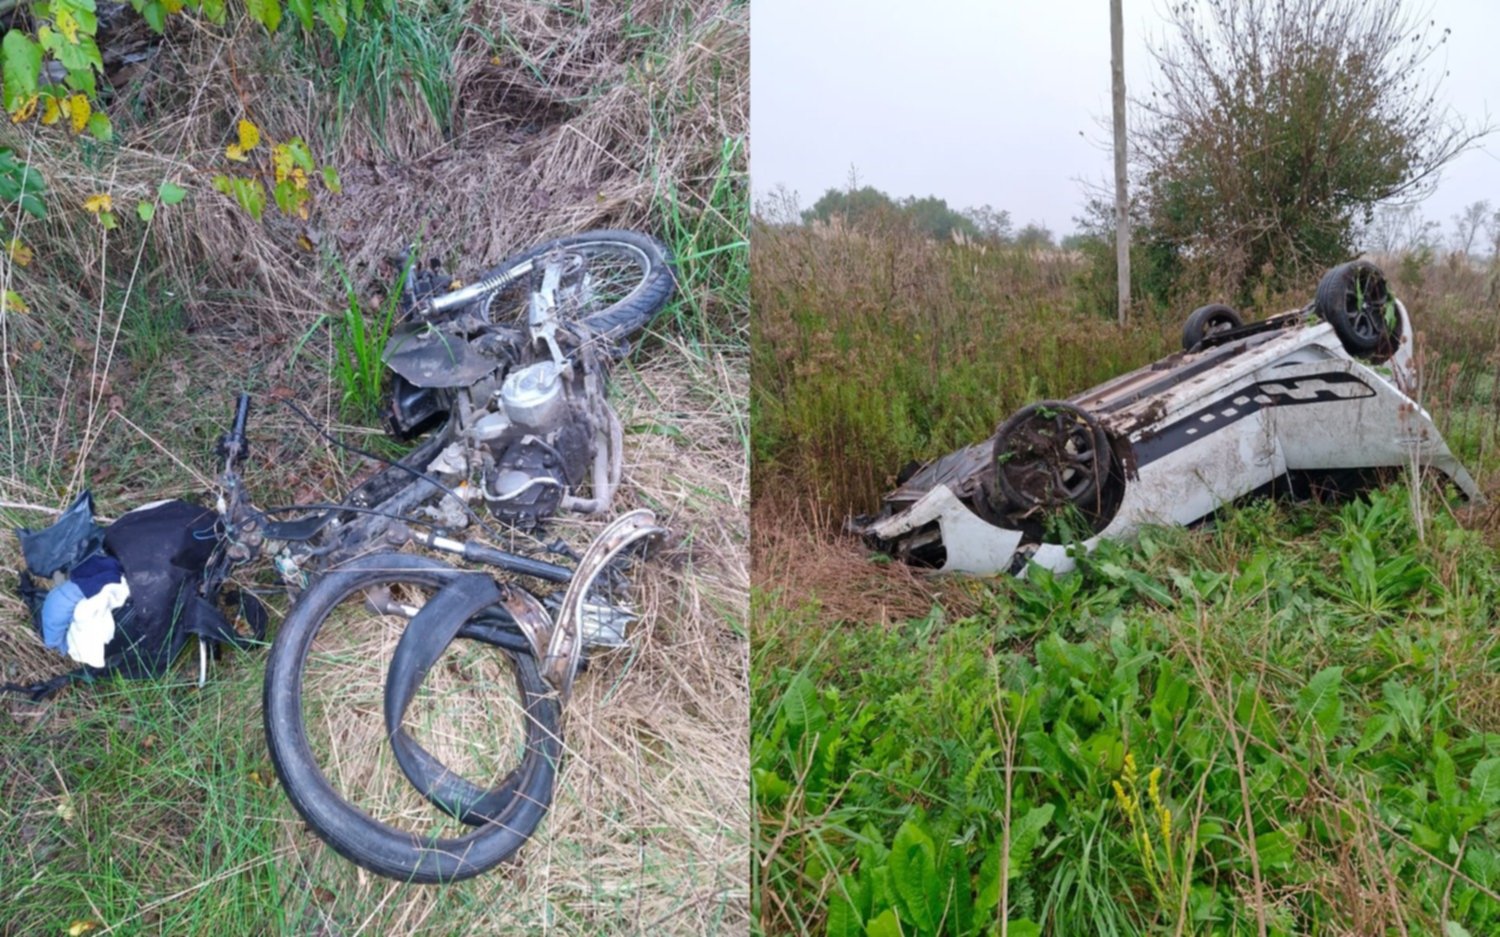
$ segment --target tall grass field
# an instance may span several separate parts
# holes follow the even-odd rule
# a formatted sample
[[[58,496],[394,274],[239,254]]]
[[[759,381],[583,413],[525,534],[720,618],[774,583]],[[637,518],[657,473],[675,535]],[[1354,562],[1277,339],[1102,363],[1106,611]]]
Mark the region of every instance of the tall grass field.
[[[844,517],[874,510],[902,466],[983,438],[1021,404],[1070,394],[1176,349],[1187,309],[1139,309],[1123,331],[1109,309],[1089,308],[1085,258],[933,241],[898,226],[851,229],[763,224],[754,230],[752,371],[754,539],[752,666],[753,927],[757,933],[827,935],[1473,935],[1500,933],[1500,569],[1493,507],[1452,503],[1407,479],[1343,505],[1246,502],[1198,529],[1149,529],[1131,544],[1104,544],[1072,573],[972,579],[916,575],[838,536]],[[1382,259],[1413,319],[1424,376],[1421,396],[1459,456],[1494,493],[1500,269],[1448,259],[1427,265]],[[1272,297],[1247,320],[1301,306],[1313,294]]]

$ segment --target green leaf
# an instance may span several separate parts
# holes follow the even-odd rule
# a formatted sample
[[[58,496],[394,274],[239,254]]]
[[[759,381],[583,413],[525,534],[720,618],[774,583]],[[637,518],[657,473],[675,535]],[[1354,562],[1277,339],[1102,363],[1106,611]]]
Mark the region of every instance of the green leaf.
[[[341,194],[341,183],[339,175],[336,169],[332,166],[324,166],[322,169],[322,174],[325,186],[331,192],[335,194]]]
[[[287,7],[297,18],[305,30],[310,31],[314,28],[314,17],[313,0],[287,0]]]
[[[101,142],[109,142],[113,137],[112,125],[107,115],[99,111],[95,111],[89,117],[87,127],[90,134]]]
[[[246,0],[246,8],[251,17],[265,27],[268,32],[275,33],[279,27],[282,17],[282,10],[280,0]]]
[[[188,190],[171,182],[162,182],[158,190],[158,195],[163,204],[169,206],[179,204],[185,197]]]
[[[1278,830],[1256,836],[1255,845],[1261,867],[1268,869],[1281,869],[1290,865],[1296,853],[1296,837],[1286,830]]]
[[[159,34],[164,33],[166,10],[161,0],[146,0],[135,8],[153,31]]]
[[[1395,733],[1399,727],[1398,719],[1394,714],[1387,712],[1381,712],[1373,715],[1367,720],[1359,742],[1354,750],[1353,754],[1358,755],[1371,750],[1385,738]]]
[[[798,673],[790,680],[782,698],[781,705],[789,729],[795,737],[799,737],[812,725],[820,711],[816,698],[816,691],[810,680],[803,673]]]
[[[346,34],[348,22],[347,7],[347,0],[314,0],[314,5],[319,16],[325,23],[338,42],[342,42]]]
[[[265,191],[259,180],[231,177],[221,174],[215,176],[212,181],[213,187],[218,191],[232,198],[257,221],[261,221],[265,206]]]
[[[0,76],[3,80],[3,103],[6,111],[12,111],[20,101],[24,101],[37,92],[42,60],[42,50],[39,44],[21,30],[13,29],[7,32],[0,44],[0,53],[3,57],[3,62],[0,66]]]
[[[155,208],[153,203],[145,201],[137,202],[136,211],[142,222],[150,222],[154,216]]]
[[[889,908],[869,922],[866,928],[867,937],[903,937],[903,933],[898,919],[894,910]]]
[[[1472,770],[1469,780],[1471,794],[1478,803],[1491,808],[1500,806],[1500,757],[1492,757],[1479,761]]]
[[[1041,926],[1029,919],[1021,919],[1008,919],[1007,924],[1007,934],[1011,937],[1041,937]]]
[[[1055,804],[1048,803],[1031,809],[1020,820],[1013,822],[1011,830],[1011,845],[1008,878],[1017,878],[1029,866],[1041,832],[1051,820],[1055,810]]]
[[[285,146],[295,165],[308,174],[315,172],[315,165],[308,147],[301,138],[292,138],[286,142]]]
[[[1325,739],[1332,738],[1337,732],[1342,722],[1343,706],[1340,691],[1343,669],[1339,665],[1320,670],[1298,694],[1297,707],[1298,713],[1304,720],[1311,718]]]
[[[935,847],[931,838],[915,821],[908,819],[899,829],[893,842],[889,862],[892,884],[905,918],[925,932],[933,932],[936,923],[932,916],[930,896],[937,888]]]
[[[984,916],[998,906],[1000,887],[1000,862],[1001,852],[1000,843],[998,840],[986,849],[981,866],[974,905],[975,916]]]
[[[828,907],[826,937],[861,937],[864,933],[864,928],[855,908],[844,896],[835,894],[831,899]]]
[[[222,26],[225,21],[225,0],[201,0],[200,8],[205,17],[214,24]]]
[[[1437,748],[1433,750],[1434,765],[1433,769],[1434,787],[1441,803],[1450,806],[1459,806],[1459,792],[1456,775],[1456,765],[1446,749]]]

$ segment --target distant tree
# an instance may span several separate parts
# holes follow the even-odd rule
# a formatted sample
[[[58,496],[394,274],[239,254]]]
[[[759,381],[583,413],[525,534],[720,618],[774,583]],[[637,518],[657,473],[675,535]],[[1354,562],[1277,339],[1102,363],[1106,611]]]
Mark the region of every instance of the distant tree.
[[[897,200],[870,186],[842,190],[830,188],[813,206],[802,213],[803,222],[820,221],[826,222],[837,216],[849,225],[860,225],[879,217],[898,216],[923,233],[936,239],[949,239],[955,230],[971,238],[979,237],[981,231],[965,213],[951,209],[943,199],[932,196],[918,198],[910,196]],[[1008,215],[1000,211],[1001,216],[1008,222]]]
[[[970,238],[978,237],[979,232],[975,224],[962,214],[950,208],[945,200],[932,196],[920,199],[908,196],[899,203],[901,210],[917,229],[937,239],[947,239],[957,230]]]
[[[1094,241],[1098,240],[1096,236],[1082,232],[1073,232],[1063,237],[1059,242],[1060,248],[1067,251],[1082,251]]]
[[[1013,234],[1011,217],[1009,211],[997,210],[987,204],[982,206],[965,210],[962,214],[974,225],[980,236],[1004,243],[1011,239]]]
[[[1151,50],[1159,74],[1149,97],[1142,99],[1132,143],[1133,170],[1149,239],[1193,276],[1195,291],[1206,281],[1223,284],[1236,299],[1248,301],[1258,283],[1281,289],[1354,254],[1357,222],[1370,220],[1375,206],[1391,200],[1413,202],[1430,190],[1443,167],[1490,129],[1468,127],[1435,100],[1436,81],[1424,68],[1449,33],[1406,11],[1404,0],[1183,0],[1169,8],[1169,43]]]
[[[831,188],[808,209],[801,214],[805,223],[815,220],[826,222],[835,216],[841,216],[847,224],[858,224],[867,219],[881,214],[895,211],[896,205],[886,194],[870,186],[843,190]]]
[[[1467,254],[1473,250],[1476,239],[1482,231],[1489,216],[1489,201],[1481,200],[1470,204],[1461,212],[1451,217],[1454,229],[1452,242],[1453,250]]]
[[[1438,223],[1424,218],[1416,205],[1382,205],[1373,211],[1369,221],[1360,229],[1359,238],[1368,250],[1378,254],[1391,255],[1435,252],[1440,238],[1440,227]]]
[[[1053,234],[1045,225],[1037,222],[1030,222],[1018,232],[1015,238],[1016,246],[1029,250],[1048,249],[1056,247]]]

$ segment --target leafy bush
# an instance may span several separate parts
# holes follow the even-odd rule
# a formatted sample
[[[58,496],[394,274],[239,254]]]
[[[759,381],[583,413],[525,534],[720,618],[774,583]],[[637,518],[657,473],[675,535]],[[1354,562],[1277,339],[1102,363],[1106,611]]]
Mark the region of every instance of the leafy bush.
[[[780,650],[817,621],[812,614],[767,608],[758,621],[753,676],[752,788],[757,818],[756,914],[764,932],[845,935],[1010,934],[1495,933],[1500,920],[1500,726],[1475,694],[1492,680],[1496,648],[1485,610],[1500,599],[1494,552],[1441,514],[1421,539],[1400,494],[1379,494],[1336,510],[1258,505],[1227,517],[1216,532],[1150,531],[1136,549],[1107,545],[1072,575],[995,583],[991,613],[948,623],[938,614],[885,629],[861,624],[830,630],[811,660],[787,660]]]

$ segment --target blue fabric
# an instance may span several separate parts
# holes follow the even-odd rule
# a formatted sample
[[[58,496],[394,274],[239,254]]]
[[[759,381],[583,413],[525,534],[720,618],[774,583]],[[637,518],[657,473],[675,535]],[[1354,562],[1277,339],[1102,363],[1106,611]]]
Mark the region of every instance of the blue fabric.
[[[101,552],[86,559],[71,571],[69,580],[78,586],[85,598],[95,596],[105,585],[121,581],[124,575],[122,565],[113,557]]]
[[[75,608],[85,597],[81,588],[71,580],[53,588],[46,596],[41,609],[43,640],[47,647],[64,652],[66,648],[66,638],[74,616]]]
[[[27,566],[34,576],[49,577],[59,570],[68,571],[80,562],[100,551],[104,536],[103,531],[94,521],[92,495],[86,490],[74,502],[52,525],[37,532],[22,528],[16,530]]]

